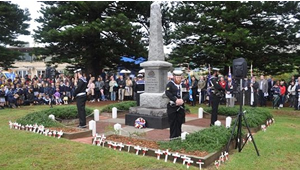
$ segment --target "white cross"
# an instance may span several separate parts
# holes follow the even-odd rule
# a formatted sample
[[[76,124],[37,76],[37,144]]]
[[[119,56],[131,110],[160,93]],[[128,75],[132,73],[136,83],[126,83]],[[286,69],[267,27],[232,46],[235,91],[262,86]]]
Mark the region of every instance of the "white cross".
[[[186,159],[187,164],[187,168],[188,170],[190,166],[194,161],[190,159],[188,159],[187,161]]]
[[[172,155],[174,158],[173,163],[176,163],[178,157],[180,157],[180,154],[179,156],[178,152],[174,153]]]
[[[108,148],[111,148],[112,144],[112,143],[113,142],[109,141],[106,143],[108,144]]]
[[[52,132],[50,131],[49,130],[48,136],[51,137],[52,136]]]
[[[15,122],[14,124],[14,128],[17,129],[18,129],[18,123]]]
[[[205,163],[201,161],[201,160],[200,158],[198,162],[195,163],[198,164],[199,164],[199,169],[201,170],[202,168],[202,164],[203,164]]]
[[[27,127],[29,127],[29,131],[32,131],[32,127],[33,127],[31,124]]]
[[[136,155],[138,155],[140,150],[143,149],[139,146],[135,146],[134,148],[136,151]]]
[[[252,136],[251,138],[250,133],[247,134],[248,140],[249,141],[251,142],[252,140]]]
[[[273,124],[272,123],[272,120],[270,118],[269,120],[269,125]]]
[[[12,128],[13,124],[10,120],[9,122],[9,126],[11,130]]]
[[[226,160],[230,159],[229,158],[229,156],[228,152],[225,151],[224,154]]]
[[[112,142],[112,147],[113,145],[114,150],[116,150],[118,145],[116,142]]]
[[[144,148],[143,149],[143,156],[145,156],[145,155],[148,150],[146,147]]]
[[[186,161],[192,159],[190,158],[185,155],[184,155],[180,157],[183,159],[183,165],[184,165]]]
[[[214,163],[217,169],[219,168],[219,163],[216,159],[215,162],[216,163]]]
[[[121,147],[119,149],[120,152],[122,149],[122,147],[123,149],[125,145],[121,143],[117,146]]]
[[[44,135],[47,136],[49,131],[49,129],[47,129],[44,131]]]
[[[155,150],[155,152],[157,156],[157,160],[161,159],[160,158],[160,154],[161,156],[163,154],[159,148],[156,152]]]
[[[104,147],[106,137],[105,137],[103,133],[100,139],[99,146],[101,145],[102,142],[102,147]]]
[[[130,147],[134,145],[129,145],[132,143],[129,142],[128,146],[127,144],[128,148],[128,152],[130,152]]]
[[[57,133],[58,135],[58,139],[60,139],[63,134],[62,130],[61,130]]]
[[[221,153],[221,156],[220,157],[223,164],[225,161],[224,155],[222,151]]]
[[[34,124],[33,129],[33,131],[35,134],[38,127],[37,124]]]
[[[165,154],[165,162],[167,162],[168,156],[168,155],[172,155],[171,154],[168,150],[168,149],[165,151],[162,152]]]

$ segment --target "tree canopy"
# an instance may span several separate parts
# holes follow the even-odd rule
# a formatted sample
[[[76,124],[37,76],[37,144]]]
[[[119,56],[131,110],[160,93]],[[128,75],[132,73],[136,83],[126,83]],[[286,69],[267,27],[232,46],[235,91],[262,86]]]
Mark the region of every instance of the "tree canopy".
[[[300,42],[299,33],[299,23],[300,13],[299,2],[293,1],[284,2],[276,1],[244,1],[240,2],[236,1],[202,1],[194,2],[187,1],[183,2],[178,2],[169,12],[170,20],[175,24],[175,29],[171,37],[171,41],[177,45],[170,56],[170,62],[176,63],[187,62],[192,62],[197,64],[197,66],[205,64],[210,64],[217,67],[232,66],[232,60],[236,58],[242,57],[246,59],[249,66],[252,62],[253,67],[265,73],[274,74],[278,74],[292,71],[300,66],[299,47]]]
[[[120,56],[134,56],[137,58],[141,56],[146,57],[146,50],[145,45],[149,42],[142,38],[148,35],[147,31],[142,31],[142,28],[147,30],[150,22],[146,19],[150,16],[150,6],[151,2],[128,2],[120,1],[116,2],[112,1],[59,1],[51,2],[44,2],[41,10],[42,16],[35,21],[43,24],[35,31],[34,37],[37,42],[46,44],[46,49],[40,50],[40,54],[49,55],[53,55],[51,63],[61,63],[66,62],[85,69],[90,72],[99,73],[103,67],[107,67],[114,68],[120,61]]]
[[[10,2],[1,1],[0,4],[0,59],[0,67],[2,67],[6,69],[12,66],[16,59],[19,59],[20,53],[16,51],[10,50],[5,47],[6,45],[15,46],[21,46],[26,42],[23,42],[16,39],[20,35],[29,35],[30,33],[27,29],[29,28],[29,24],[27,22],[31,20],[30,15],[27,8],[24,10],[19,8],[19,6]]]

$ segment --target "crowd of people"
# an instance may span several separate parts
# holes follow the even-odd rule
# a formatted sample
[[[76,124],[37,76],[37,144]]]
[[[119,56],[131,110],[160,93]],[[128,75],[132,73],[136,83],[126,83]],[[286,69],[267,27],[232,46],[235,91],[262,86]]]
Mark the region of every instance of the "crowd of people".
[[[270,76],[266,77],[262,75],[258,78],[254,76],[241,80],[235,80],[227,76],[218,76],[218,84],[224,89],[219,103],[230,107],[234,107],[236,101],[240,100],[238,93],[241,85],[243,94],[243,104],[255,107],[258,106],[267,106],[267,101],[271,101],[273,108],[281,108],[285,106],[293,107],[299,111],[300,87],[300,79],[293,76],[288,83],[283,80],[275,80]],[[0,81],[0,108],[10,107],[13,108],[25,105],[38,105],[42,104],[51,105],[57,105],[68,104],[74,101],[75,79],[71,76],[67,76],[62,73],[53,78],[46,78],[35,76],[31,79],[28,75],[23,78],[16,76],[14,80],[7,79],[3,76]],[[88,102],[97,102],[109,100],[113,101],[134,100],[139,101],[139,95],[144,92],[144,77],[140,74],[134,77],[120,75],[118,76],[111,74],[100,75],[96,77],[91,74],[84,76],[88,83],[86,91]],[[209,76],[199,76],[191,75],[190,78],[183,75],[181,85],[183,94],[190,93],[190,98],[187,102],[193,107],[198,103],[204,103],[211,106],[210,98],[211,85],[208,80]],[[169,77],[170,81],[173,78]]]
[[[300,104],[300,84],[297,82],[300,82],[300,76],[296,80],[293,75],[288,83],[284,80],[276,80],[271,76],[267,76],[261,75],[258,80],[256,76],[254,76],[245,78],[241,80],[235,80],[230,77],[226,76],[218,76],[218,80],[217,83],[223,88],[220,92],[220,104],[226,105],[228,107],[233,107],[236,101],[242,100],[242,104],[254,107],[259,106],[266,107],[269,100],[273,108],[279,109],[285,106],[292,107],[296,110],[299,110]],[[200,75],[197,79],[193,74],[190,79],[187,77],[182,78],[182,84],[183,93],[189,93],[191,90],[191,99],[188,101],[193,107],[197,101],[197,103],[205,103],[211,105],[210,98],[209,100],[212,85],[208,81],[209,76],[204,76]],[[242,92],[242,98],[241,100],[239,96],[240,92]]]
[[[57,105],[68,104],[74,101],[75,97],[74,94],[76,84],[75,80],[73,76],[67,76],[64,74],[60,74],[52,78],[43,78],[43,76],[35,76],[31,77],[27,75],[23,78],[16,76],[13,80],[9,78],[2,76],[0,80],[0,108],[6,108],[4,107],[14,108],[19,107],[25,105]],[[87,75],[83,75],[88,82],[86,90],[87,94],[87,102],[97,102],[109,100],[114,101],[135,100],[137,92],[139,93],[142,91],[140,90],[136,92],[138,89],[136,83],[143,79],[142,75],[133,78],[128,76],[124,79],[122,75],[118,76],[106,74],[103,78],[101,75],[96,77],[91,74]]]

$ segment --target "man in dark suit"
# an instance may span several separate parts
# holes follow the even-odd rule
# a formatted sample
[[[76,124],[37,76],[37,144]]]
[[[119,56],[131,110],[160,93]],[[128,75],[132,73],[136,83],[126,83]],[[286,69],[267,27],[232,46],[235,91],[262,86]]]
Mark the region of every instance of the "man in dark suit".
[[[260,81],[258,82],[259,84],[259,100],[261,108],[262,106],[266,106],[266,98],[268,95],[268,83],[266,79],[265,80],[264,75],[261,75],[260,77]]]

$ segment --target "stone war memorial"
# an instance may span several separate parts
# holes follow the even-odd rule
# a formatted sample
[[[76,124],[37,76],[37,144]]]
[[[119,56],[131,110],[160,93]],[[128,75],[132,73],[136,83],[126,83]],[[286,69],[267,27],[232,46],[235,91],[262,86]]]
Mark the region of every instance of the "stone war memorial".
[[[140,97],[140,106],[130,108],[129,112],[125,118],[125,124],[128,125],[133,126],[136,119],[140,117],[144,118],[146,121],[146,127],[150,128],[163,129],[169,127],[166,108],[167,104],[169,100],[164,93],[167,82],[167,72],[171,69],[172,65],[171,63],[165,61],[165,56],[163,46],[162,23],[162,18],[159,3],[155,2],[151,5],[150,18],[150,29],[148,61],[142,63],[139,65],[145,69],[145,91]]]

